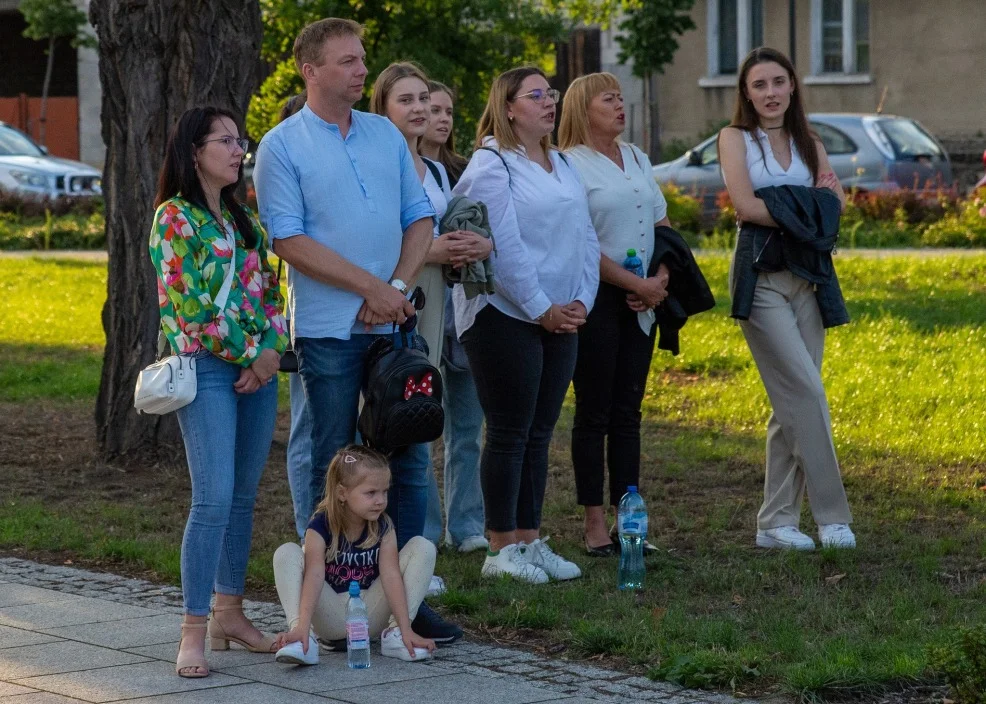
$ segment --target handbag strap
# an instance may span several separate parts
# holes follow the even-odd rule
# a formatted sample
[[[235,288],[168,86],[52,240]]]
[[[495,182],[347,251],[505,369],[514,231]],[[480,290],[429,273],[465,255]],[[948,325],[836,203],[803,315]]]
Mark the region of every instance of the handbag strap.
[[[230,265],[223,283],[215,302],[218,309],[218,315],[223,315],[231,288],[236,264],[236,242],[235,233],[230,232],[231,226],[227,226],[224,221],[223,227],[227,242],[230,244],[232,253],[231,258]]]

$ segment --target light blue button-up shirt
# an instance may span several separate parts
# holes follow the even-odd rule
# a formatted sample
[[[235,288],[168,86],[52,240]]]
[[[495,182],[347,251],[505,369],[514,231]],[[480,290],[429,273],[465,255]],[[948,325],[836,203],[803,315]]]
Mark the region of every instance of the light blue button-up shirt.
[[[417,173],[405,139],[391,122],[382,116],[353,111],[351,126],[344,140],[337,125],[322,120],[307,106],[269,131],[258,146],[254,176],[261,221],[273,241],[303,234],[386,282],[390,279],[399,260],[404,230],[418,220],[435,216]],[[363,324],[355,320],[364,299],[357,294],[314,279],[294,269],[290,275],[289,296],[293,336],[348,339],[351,334],[367,332]],[[372,330],[378,334],[391,331],[389,324]]]

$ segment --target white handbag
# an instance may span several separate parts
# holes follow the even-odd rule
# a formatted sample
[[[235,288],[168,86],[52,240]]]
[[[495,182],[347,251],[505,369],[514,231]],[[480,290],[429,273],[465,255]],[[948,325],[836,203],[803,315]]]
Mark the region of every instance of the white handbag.
[[[148,366],[139,373],[136,384],[134,396],[134,406],[138,413],[155,414],[165,414],[179,409],[194,401],[197,391],[197,376],[194,356],[189,355],[170,355]],[[226,229],[227,241],[232,241],[232,256],[230,266],[215,303],[220,315],[222,315],[231,288],[236,262],[235,236],[227,225]],[[163,345],[159,345],[159,357],[163,352]]]

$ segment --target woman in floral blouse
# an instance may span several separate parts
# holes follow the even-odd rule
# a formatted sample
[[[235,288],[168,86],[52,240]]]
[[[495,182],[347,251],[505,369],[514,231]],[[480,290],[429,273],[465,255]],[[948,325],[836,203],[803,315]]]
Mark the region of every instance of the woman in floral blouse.
[[[272,652],[273,639],[257,630],[242,613],[242,598],[251,537],[255,496],[272,440],[277,404],[277,369],[287,341],[277,278],[267,259],[267,237],[255,215],[235,199],[234,192],[242,179],[242,161],[248,141],[240,137],[235,118],[226,111],[209,107],[189,109],[170,134],[160,177],[149,247],[157,277],[162,329],[175,353],[192,356],[197,362],[197,395],[193,402],[177,411],[185,445],[192,486],[192,502],[181,549],[181,570],[185,613],[176,669],[181,677],[203,677],[210,673],[203,653],[212,591],[217,599],[208,628],[213,650],[225,649],[232,640],[255,652]],[[227,295],[222,294],[230,265],[233,269]]]

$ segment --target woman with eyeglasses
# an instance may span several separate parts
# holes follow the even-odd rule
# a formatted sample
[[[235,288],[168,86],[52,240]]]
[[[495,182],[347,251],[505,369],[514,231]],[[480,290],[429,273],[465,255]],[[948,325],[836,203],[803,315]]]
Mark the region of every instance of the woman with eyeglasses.
[[[582,576],[578,566],[555,553],[540,536],[541,517],[547,478],[549,442],[575,367],[578,343],[576,333],[593,305],[599,280],[599,247],[579,173],[551,143],[559,95],[538,68],[526,67],[506,71],[495,79],[477,130],[476,149],[454,192],[486,204],[494,240],[495,293],[467,299],[461,285],[453,287],[456,329],[466,351],[486,421],[486,439],[480,466],[489,543],[481,575],[494,578],[505,574],[530,584]]]
[[[273,653],[274,639],[260,632],[241,611],[257,490],[271,444],[277,408],[277,371],[287,340],[277,278],[267,259],[267,236],[255,215],[234,197],[243,177],[242,160],[249,143],[240,137],[236,119],[226,110],[209,107],[186,110],[169,136],[160,175],[149,248],[156,275],[162,329],[174,353],[194,358],[197,376],[196,398],[177,413],[186,451],[193,495],[181,549],[181,569],[184,613],[175,672],[183,678],[200,678],[210,674],[203,650],[207,631],[214,651],[227,649],[231,640],[254,652]],[[217,595],[210,622],[206,623],[213,592]]]

